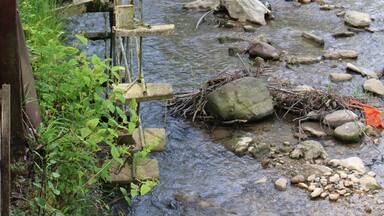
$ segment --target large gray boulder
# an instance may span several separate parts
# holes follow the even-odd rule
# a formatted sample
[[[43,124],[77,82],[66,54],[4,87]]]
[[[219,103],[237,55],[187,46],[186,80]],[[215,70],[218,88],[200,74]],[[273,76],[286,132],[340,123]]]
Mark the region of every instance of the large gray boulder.
[[[221,0],[221,5],[226,8],[231,18],[237,19],[240,21],[247,21],[255,23],[262,25],[266,25],[265,16],[266,14],[270,14],[271,12],[263,3],[258,0]]]
[[[248,21],[262,25],[266,25],[265,15],[272,13],[263,3],[258,0],[197,0],[192,2],[188,3],[183,6],[186,9],[209,10],[220,8],[225,8],[228,12],[230,17],[238,20],[242,22]]]
[[[226,84],[220,87],[208,95],[208,100],[206,108],[206,111],[217,118],[223,121],[240,120],[244,120],[248,121],[257,120],[267,117],[273,113],[273,107],[272,98],[269,91],[264,83],[258,79],[251,77],[245,77]]]

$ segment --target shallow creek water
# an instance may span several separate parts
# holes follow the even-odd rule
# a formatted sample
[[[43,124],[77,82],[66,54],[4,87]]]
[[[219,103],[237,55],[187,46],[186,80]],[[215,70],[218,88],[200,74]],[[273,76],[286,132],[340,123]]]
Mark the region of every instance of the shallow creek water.
[[[131,207],[117,206],[124,209],[127,215],[327,215],[366,215],[365,206],[372,208],[372,215],[383,215],[384,206],[376,204],[377,199],[384,200],[384,192],[380,191],[372,197],[359,197],[355,195],[346,199],[340,199],[336,204],[325,200],[310,200],[307,193],[295,187],[289,186],[287,191],[281,192],[274,189],[273,181],[284,175],[281,170],[272,168],[263,169],[258,161],[248,156],[238,157],[225,147],[234,137],[245,135],[255,137],[257,141],[280,145],[283,141],[298,142],[293,136],[294,126],[290,120],[282,120],[274,118],[239,128],[218,128],[210,131],[194,127],[190,122],[172,117],[164,118],[165,109],[161,103],[149,103],[144,106],[143,122],[146,127],[166,127],[168,135],[167,151],[151,155],[158,159],[160,165],[161,183],[148,195],[135,199]],[[351,38],[334,39],[330,34],[347,29],[341,19],[335,15],[335,11],[320,11],[318,4],[314,3],[298,7],[294,3],[281,0],[271,0],[275,19],[265,26],[258,27],[256,33],[246,33],[241,29],[221,29],[204,22],[196,32],[195,25],[202,13],[184,11],[181,6],[189,0],[166,1],[162,0],[144,0],[145,19],[149,23],[174,23],[176,27],[175,35],[159,38],[149,38],[144,40],[144,69],[147,81],[172,83],[176,92],[186,89],[199,88],[199,84],[223,70],[242,67],[237,58],[228,56],[227,51],[229,46],[247,47],[247,42],[240,42],[229,44],[218,44],[217,37],[226,35],[239,37],[249,40],[262,33],[268,35],[272,40],[274,46],[291,54],[300,54],[321,55],[325,50],[344,49],[355,49],[361,54],[355,64],[372,70],[379,70],[383,68],[384,32],[369,33],[364,31]],[[310,85],[316,88],[332,89],[344,94],[355,94],[360,91],[364,78],[355,74],[352,81],[341,83],[331,83],[328,78],[329,73],[345,71],[346,61],[325,61],[318,64],[295,66],[288,68],[282,63],[271,63],[272,72],[265,79],[272,78]],[[383,142],[377,145],[369,141],[356,145],[345,145],[334,142],[329,138],[322,141],[331,158],[342,158],[350,156],[359,156],[376,172],[379,183],[384,185]],[[370,14],[375,19],[372,29],[384,28],[384,0],[333,0],[333,4],[339,4],[349,9],[361,10]],[[105,15],[98,13],[71,18],[67,28],[73,32],[105,30]],[[200,205],[175,202],[174,195],[179,192],[198,194],[212,206],[204,208]],[[326,40],[324,50],[302,40],[300,35],[303,30],[315,32]],[[86,52],[104,55],[105,44],[102,40],[89,43]],[[375,105],[382,107],[384,103],[379,99],[375,99]],[[268,179],[265,183],[255,183],[264,176]]]

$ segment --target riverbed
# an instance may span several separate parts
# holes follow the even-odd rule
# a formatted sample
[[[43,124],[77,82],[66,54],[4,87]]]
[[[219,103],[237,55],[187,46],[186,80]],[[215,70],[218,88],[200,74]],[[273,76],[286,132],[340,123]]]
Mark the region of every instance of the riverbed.
[[[167,215],[312,215],[367,215],[367,205],[372,211],[371,215],[383,215],[384,206],[376,201],[384,199],[384,192],[380,191],[374,195],[361,197],[357,195],[341,199],[335,203],[324,200],[311,200],[306,192],[290,185],[287,190],[282,192],[274,189],[274,181],[284,175],[284,171],[277,168],[263,169],[259,161],[249,156],[239,157],[229,150],[226,144],[238,136],[251,136],[259,141],[279,145],[286,141],[297,144],[297,140],[293,136],[295,126],[290,119],[281,119],[274,117],[261,122],[234,128],[220,127],[208,130],[196,127],[187,120],[165,116],[166,110],[163,103],[146,103],[143,108],[143,121],[145,127],[165,127],[168,135],[167,150],[161,153],[151,154],[159,161],[161,182],[150,194],[134,199],[132,207],[120,205],[114,207],[113,212],[120,208],[128,215],[148,216]],[[144,40],[144,71],[147,82],[165,82],[173,84],[175,92],[200,88],[199,85],[219,72],[242,67],[239,58],[228,56],[228,48],[233,46],[247,48],[248,42],[221,44],[216,39],[221,36],[234,36],[249,40],[261,34],[268,35],[275,47],[290,54],[322,55],[325,50],[350,49],[358,51],[360,55],[355,64],[374,71],[383,70],[384,31],[362,32],[352,37],[335,39],[330,34],[347,29],[342,20],[334,11],[321,11],[318,4],[314,3],[299,6],[292,2],[277,0],[270,0],[275,18],[265,26],[257,27],[257,31],[253,33],[244,32],[242,28],[226,29],[217,27],[212,16],[195,31],[195,25],[202,13],[182,10],[182,5],[189,0],[164,1],[160,0],[144,0],[144,17],[147,23],[174,23],[177,29],[173,35],[159,38],[149,38]],[[362,94],[361,86],[366,78],[354,73],[352,82],[332,83],[328,77],[330,72],[344,72],[347,61],[323,61],[317,64],[295,66],[287,68],[284,63],[278,62],[268,63],[271,71],[265,79],[287,80],[299,84],[305,84],[320,89],[331,89],[339,93],[347,95]],[[381,138],[376,145],[368,139],[363,143],[355,145],[343,145],[329,137],[319,141],[324,144],[330,158],[341,158],[356,156],[361,157],[367,166],[377,174],[376,180],[384,186],[384,145]],[[375,19],[371,27],[377,30],[384,29],[384,0],[367,1],[363,0],[335,0],[331,3],[368,13]],[[73,32],[106,30],[105,13],[83,15],[71,19],[67,27]],[[301,39],[301,31],[312,31],[325,39],[325,48],[320,48]],[[94,53],[103,56],[105,52],[105,41],[90,42],[86,49],[89,54]],[[175,201],[175,195],[180,193],[198,197],[210,205],[202,205],[197,202],[184,203]],[[380,98],[371,97],[377,107],[383,108],[384,103]]]

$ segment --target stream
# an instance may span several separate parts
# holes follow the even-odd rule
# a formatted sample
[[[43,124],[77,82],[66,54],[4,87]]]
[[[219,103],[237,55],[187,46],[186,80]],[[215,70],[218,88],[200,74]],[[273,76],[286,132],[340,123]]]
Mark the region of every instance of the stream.
[[[288,186],[287,190],[282,192],[274,189],[274,181],[284,175],[284,170],[276,168],[263,169],[259,161],[249,156],[238,157],[228,147],[233,139],[244,135],[254,137],[257,141],[280,145],[286,141],[297,144],[297,139],[293,137],[295,126],[289,118],[284,120],[274,117],[263,121],[234,128],[220,127],[208,130],[195,127],[191,122],[182,119],[165,116],[166,110],[163,103],[149,102],[143,106],[143,121],[145,127],[165,127],[168,135],[167,151],[150,155],[159,161],[161,182],[150,194],[134,199],[131,208],[123,204],[112,207],[112,213],[123,209],[126,215],[148,216],[167,215],[239,215],[243,216],[306,215],[368,215],[365,209],[367,205],[372,211],[371,215],[383,215],[384,204],[378,204],[377,200],[384,200],[384,192],[381,190],[374,195],[364,196],[353,195],[334,203],[327,200],[311,200],[306,192],[296,187]],[[372,33],[366,32],[357,33],[354,37],[335,39],[330,34],[346,30],[343,20],[335,15],[336,10],[321,11],[318,4],[314,3],[299,6],[293,2],[280,0],[270,0],[275,18],[265,26],[257,27],[257,31],[253,33],[244,32],[242,28],[225,29],[216,27],[211,16],[195,30],[196,23],[203,13],[183,10],[181,6],[189,0],[166,1],[162,0],[144,0],[144,17],[147,23],[174,23],[177,29],[173,35],[159,38],[152,37],[144,39],[144,71],[147,82],[163,82],[173,84],[175,92],[199,88],[201,83],[215,76],[218,72],[242,67],[239,58],[228,56],[228,47],[247,47],[249,42],[241,42],[221,44],[217,41],[218,37],[228,35],[250,40],[261,33],[271,38],[274,46],[291,54],[323,55],[324,50],[351,49],[359,52],[359,59],[354,64],[375,71],[383,69],[384,31]],[[281,62],[269,63],[272,70],[265,79],[287,80],[321,89],[331,89],[342,94],[349,95],[361,94],[365,78],[354,73],[352,81],[337,83],[330,82],[328,73],[345,71],[345,66],[348,61],[324,61],[317,64],[293,66],[288,68]],[[330,158],[360,157],[370,169],[376,173],[378,182],[384,186],[384,144],[381,138],[378,145],[366,140],[362,144],[344,145],[336,142],[330,136],[321,140]],[[370,28],[379,30],[384,28],[384,0],[333,0],[331,3],[369,13],[375,20]],[[104,31],[106,27],[105,14],[96,13],[70,18],[67,28],[70,32],[91,31]],[[326,40],[325,47],[319,48],[301,38],[301,31],[312,31]],[[91,41],[85,50],[90,54],[95,53],[104,57],[105,49],[105,41]],[[199,202],[175,202],[175,194],[181,194],[188,196],[199,196]],[[373,104],[384,109],[384,102],[379,97],[372,97]],[[263,178],[268,180],[258,181]]]

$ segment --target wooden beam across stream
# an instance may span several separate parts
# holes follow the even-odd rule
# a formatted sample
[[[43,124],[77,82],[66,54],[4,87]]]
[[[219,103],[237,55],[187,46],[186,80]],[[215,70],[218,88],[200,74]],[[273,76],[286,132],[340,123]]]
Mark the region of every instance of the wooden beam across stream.
[[[143,84],[139,83],[127,83],[123,84],[119,84],[115,89],[115,90],[123,92],[124,96],[127,101],[131,99],[136,99],[140,102],[142,101],[159,100],[163,100],[172,99],[173,95],[173,91],[172,86],[171,84],[159,83],[147,83]]]

